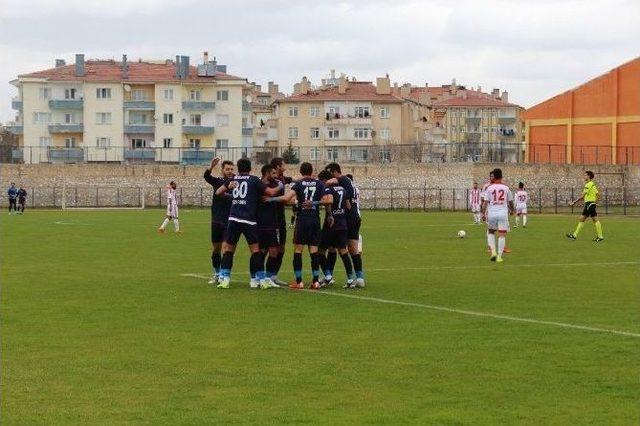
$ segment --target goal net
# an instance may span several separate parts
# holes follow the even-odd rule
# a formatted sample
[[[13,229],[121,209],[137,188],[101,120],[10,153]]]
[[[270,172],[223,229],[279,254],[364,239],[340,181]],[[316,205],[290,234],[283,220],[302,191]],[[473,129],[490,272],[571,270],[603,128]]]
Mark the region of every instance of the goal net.
[[[144,188],[137,186],[86,185],[65,184],[63,187],[60,205],[63,210],[80,209],[145,209],[145,193]]]

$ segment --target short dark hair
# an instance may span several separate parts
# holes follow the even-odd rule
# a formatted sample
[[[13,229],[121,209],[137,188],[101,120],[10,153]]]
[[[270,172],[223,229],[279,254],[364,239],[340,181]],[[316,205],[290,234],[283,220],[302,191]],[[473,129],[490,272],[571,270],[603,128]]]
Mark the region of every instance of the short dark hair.
[[[519,182],[518,186],[520,189],[524,188],[524,184],[523,182]]]
[[[349,179],[353,181],[354,179],[353,180],[353,175],[351,174],[346,174],[346,175]]]
[[[495,168],[492,172],[494,179],[502,179],[502,170],[499,168]]]
[[[325,167],[325,170],[330,171],[328,172],[332,173],[336,172],[341,173],[341,168],[339,164],[334,162],[332,162]]]
[[[584,173],[588,175],[590,179],[593,179],[594,177],[594,173],[590,170],[586,170],[588,171],[584,171],[586,172]]]
[[[232,161],[228,160],[224,160],[221,165],[221,168],[223,168],[227,165],[231,165],[234,166],[234,163]]]
[[[321,170],[318,175],[318,179],[324,182],[332,178],[332,177],[331,173],[327,170]]]
[[[238,170],[239,173],[247,173],[251,171],[251,162],[249,159],[245,158],[241,158],[236,163]]]
[[[304,176],[308,176],[312,174],[313,172],[313,168],[312,164],[307,162],[303,162],[300,167],[300,173]]]
[[[268,164],[261,167],[261,173],[263,177],[267,175],[271,170],[274,170],[274,168],[272,165]]]
[[[276,168],[284,164],[284,159],[281,157],[275,157],[271,160],[270,165],[274,168]]]

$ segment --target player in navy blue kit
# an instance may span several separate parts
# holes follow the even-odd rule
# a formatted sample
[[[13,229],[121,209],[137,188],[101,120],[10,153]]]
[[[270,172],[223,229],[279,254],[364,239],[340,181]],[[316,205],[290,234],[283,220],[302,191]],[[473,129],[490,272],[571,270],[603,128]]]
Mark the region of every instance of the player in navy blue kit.
[[[267,277],[277,286],[280,284],[275,280],[279,267],[278,263],[279,250],[282,244],[280,237],[279,209],[286,203],[292,201],[296,193],[290,190],[277,197],[270,198],[261,202],[258,208],[258,238],[260,250],[266,258],[265,272]],[[262,167],[262,181],[267,188],[283,188],[284,192],[284,186],[277,178],[276,170],[270,164]]]
[[[211,209],[211,232],[212,252],[211,256],[212,270],[212,276],[208,283],[214,285],[218,284],[218,280],[221,262],[221,254],[222,244],[225,239],[229,213],[231,205],[231,198],[230,194],[216,195],[215,192],[227,180],[233,178],[234,174],[234,166],[233,162],[227,160],[222,162],[221,167],[221,171],[222,177],[212,176],[212,170],[220,163],[220,158],[214,158],[211,162],[210,167],[204,171],[204,178],[213,188],[214,193],[212,198]]]
[[[223,252],[217,288],[226,289],[230,287],[230,279],[235,249],[240,236],[244,235],[251,253],[250,264],[251,277],[257,279],[261,288],[269,288],[274,286],[270,279],[264,276],[264,260],[259,248],[257,226],[257,213],[258,205],[264,195],[272,197],[279,193],[280,188],[267,188],[259,177],[251,175],[251,161],[243,157],[236,164],[238,172],[232,179],[228,179],[216,191],[216,195],[221,196],[227,192],[231,193],[231,203],[225,241],[223,245]],[[251,281],[252,287],[257,287],[255,281]]]
[[[304,288],[302,281],[302,254],[304,246],[307,246],[310,254],[313,279],[310,289],[319,289],[320,257],[318,250],[321,232],[319,211],[321,206],[333,204],[333,196],[325,193],[325,186],[321,181],[312,177],[313,169],[311,163],[301,163],[300,170],[302,179],[294,183],[291,188],[295,193],[299,208],[296,218],[296,224],[294,234],[294,251],[293,264],[295,280],[289,287],[296,289]]]
[[[348,248],[353,264],[355,275],[355,280],[346,283],[345,288],[364,288],[365,284],[360,245],[360,231],[361,221],[359,207],[359,193],[352,180],[342,174],[340,165],[336,163],[331,163],[324,168],[331,173],[332,179],[326,182],[329,185],[338,185],[343,187],[351,206],[347,209],[347,228]]]
[[[274,275],[270,278],[277,284],[282,285],[286,285],[286,282],[282,281],[277,278],[277,275],[281,267],[285,251],[287,235],[287,226],[285,214],[285,203],[278,203],[276,208],[277,212],[280,246],[279,244],[276,262],[274,266]],[[277,157],[272,159],[270,164],[274,169],[277,175],[277,179],[285,185],[290,185],[292,182],[292,178],[284,175],[286,169],[284,159],[280,157]],[[284,195],[284,187],[281,192],[277,195]]]
[[[327,205],[325,219],[322,231],[322,237],[319,249],[320,255],[324,258],[326,252],[327,252],[323,270],[325,277],[320,287],[325,287],[334,284],[333,273],[338,253],[344,265],[346,274],[348,278],[348,283],[352,283],[354,279],[352,264],[347,248],[347,227],[346,212],[350,206],[350,202],[347,198],[345,189],[338,185],[334,186],[327,186],[325,189],[325,194],[331,194],[333,201],[332,205]],[[319,180],[325,183],[331,179],[331,175],[327,170],[323,170],[318,175]]]

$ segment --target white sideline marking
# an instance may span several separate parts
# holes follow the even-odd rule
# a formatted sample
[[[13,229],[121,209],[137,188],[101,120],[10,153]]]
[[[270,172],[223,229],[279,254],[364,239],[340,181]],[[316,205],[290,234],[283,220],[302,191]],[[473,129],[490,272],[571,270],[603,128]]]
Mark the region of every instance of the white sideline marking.
[[[91,226],[91,224],[87,223],[78,222],[66,221],[57,221],[53,224],[62,225],[83,226]]]
[[[625,336],[630,337],[640,338],[640,333],[636,333],[624,331],[559,322],[519,317],[467,310],[448,307],[401,301],[349,294],[323,290],[317,291],[305,289],[306,290],[291,290],[294,291],[300,291],[311,294],[334,296],[373,302],[396,305],[413,307],[444,312],[454,313],[464,315],[527,323],[552,326],[566,328]],[[200,274],[188,273],[181,274],[181,276],[208,280],[211,277]]]

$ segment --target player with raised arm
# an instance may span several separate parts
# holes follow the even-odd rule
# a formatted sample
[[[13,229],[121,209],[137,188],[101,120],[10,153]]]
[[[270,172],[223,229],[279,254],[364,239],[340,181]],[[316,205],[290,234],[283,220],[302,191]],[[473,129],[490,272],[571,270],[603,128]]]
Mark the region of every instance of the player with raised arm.
[[[236,163],[238,174],[228,180],[216,190],[216,195],[221,196],[227,192],[231,193],[231,206],[228,221],[225,241],[222,248],[223,253],[219,275],[219,283],[216,288],[225,289],[230,288],[230,280],[234,254],[240,236],[244,235],[251,253],[250,264],[251,277],[258,280],[249,282],[251,287],[269,288],[273,287],[273,282],[264,274],[264,259],[259,249],[257,227],[257,211],[258,205],[263,195],[272,196],[278,194],[279,188],[267,188],[257,176],[251,175],[251,161],[243,157]]]
[[[329,185],[338,185],[344,188],[346,197],[350,202],[350,207],[347,211],[347,228],[348,248],[351,258],[356,278],[351,284],[347,283],[344,288],[356,287],[361,288],[365,287],[363,265],[361,251],[361,240],[360,236],[361,218],[359,208],[359,193],[354,185],[353,180],[342,174],[340,165],[336,163],[331,163],[324,168],[331,173],[332,177],[327,183]]]
[[[520,217],[522,217],[522,224],[523,228],[526,228],[527,222],[527,206],[529,199],[528,194],[524,187],[524,183],[519,181],[518,188],[515,194],[515,207],[516,211],[515,224],[516,229],[519,225],[520,221]]]
[[[491,184],[486,188],[482,206],[482,210],[486,217],[488,228],[488,244],[491,250],[491,261],[503,262],[502,256],[506,243],[506,235],[509,230],[509,214],[513,214],[514,210],[513,195],[508,186],[502,183],[502,170],[498,168],[493,170],[493,179]],[[498,232],[498,247],[496,252],[495,232]]]
[[[588,169],[584,175],[585,186],[581,197],[571,202],[569,205],[573,206],[580,201],[584,199],[584,209],[574,232],[566,234],[567,238],[575,240],[583,227],[585,221],[588,217],[592,218],[596,232],[596,237],[592,240],[595,242],[600,242],[604,240],[602,226],[598,218],[596,208],[599,197],[599,192],[594,180],[594,173]]]
[[[225,181],[232,178],[235,173],[233,161],[226,160],[221,163],[221,178],[212,174],[214,169],[220,162],[220,158],[214,158],[211,162],[210,167],[206,169],[203,176],[204,180],[212,186],[214,191],[211,204],[211,232],[212,252],[211,256],[212,274],[209,284],[217,285],[221,262],[221,257],[222,244],[225,239],[229,213],[231,206],[231,196],[226,193],[222,195],[216,195],[216,190],[223,185]]]
[[[319,289],[320,257],[318,250],[321,232],[319,212],[321,205],[329,205],[333,203],[333,197],[329,194],[325,194],[325,186],[320,180],[313,178],[313,166],[306,162],[301,164],[300,169],[302,179],[294,183],[291,188],[295,193],[299,208],[296,218],[296,225],[294,233],[294,248],[293,267],[296,281],[288,286],[294,289],[301,289],[305,287],[302,281],[302,254],[304,246],[308,247],[311,260],[312,280],[311,289]]]
[[[295,196],[295,192],[289,190],[277,197],[264,197],[257,210],[258,234],[259,247],[266,259],[265,269],[266,277],[271,278],[271,282],[267,282],[267,284],[277,287],[281,286],[273,279],[277,276],[278,268],[278,263],[279,249],[281,245],[280,236],[279,207],[288,202],[292,201]],[[263,166],[261,170],[263,184],[269,188],[284,188],[284,185],[277,178],[276,170],[269,164]]]
[[[474,181],[473,186],[469,191],[469,203],[474,220],[474,224],[481,224],[482,220],[481,209],[481,191],[478,187],[478,183]]]
[[[277,258],[274,267],[275,274],[271,277],[272,281],[279,285],[287,285],[287,283],[277,278],[277,275],[281,268],[285,252],[287,236],[287,227],[285,211],[285,203],[277,203],[276,207],[278,223],[278,232],[279,242]],[[286,165],[283,158],[279,157],[276,157],[271,160],[271,165],[274,169],[277,175],[277,179],[285,185],[290,185],[292,182],[292,178],[288,176],[285,176],[286,169]],[[280,196],[285,194],[285,188],[282,188],[282,190],[278,195]],[[292,215],[292,220],[294,219],[294,215]]]
[[[333,273],[338,253],[343,263],[347,277],[347,284],[352,284],[355,278],[352,264],[347,247],[347,227],[346,212],[350,204],[343,187],[337,185],[335,186],[326,186],[325,190],[325,194],[330,194],[333,199],[333,204],[325,206],[326,211],[325,220],[323,225],[319,250],[320,255],[323,256],[327,253],[323,272],[325,277],[320,286],[324,287],[332,285],[335,281],[333,278]],[[318,175],[318,179],[324,183],[331,179],[331,174],[326,170],[322,170]]]
[[[171,181],[166,187],[167,193],[166,192],[167,202],[166,216],[158,230],[159,233],[164,233],[165,229],[171,219],[173,221],[175,233],[181,233],[180,228],[178,216],[178,206],[176,188],[177,190],[177,185],[175,181]]]

